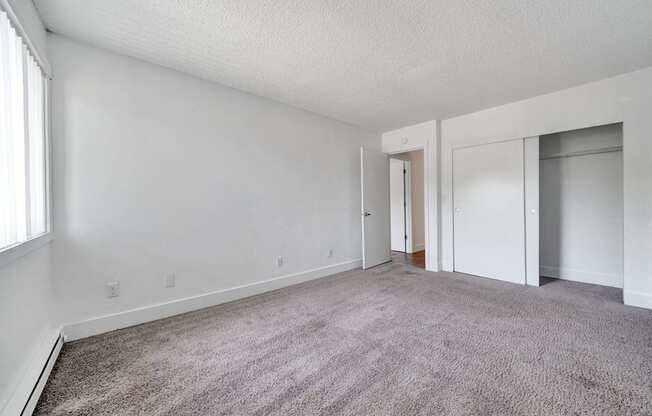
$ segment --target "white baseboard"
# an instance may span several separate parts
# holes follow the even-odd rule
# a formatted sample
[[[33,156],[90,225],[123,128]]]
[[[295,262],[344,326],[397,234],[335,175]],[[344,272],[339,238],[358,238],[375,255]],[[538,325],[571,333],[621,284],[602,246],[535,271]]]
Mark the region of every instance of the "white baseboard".
[[[542,276],[578,282],[621,288],[623,287],[623,276],[605,273],[588,272],[580,270],[547,266],[540,266],[540,275]]]
[[[63,338],[61,335],[61,328],[46,330],[40,341],[35,347],[30,357],[26,370],[23,374],[6,406],[2,411],[2,416],[28,416],[32,414],[62,347],[63,343]]]
[[[361,258],[341,263],[322,267],[302,272],[290,274],[245,285],[224,289],[194,296],[151,305],[89,319],[81,322],[64,325],[63,331],[66,342],[83,338],[164,318],[244,298],[284,287],[361,267],[362,263]]]
[[[634,306],[648,309],[652,309],[652,294],[647,293],[624,290],[623,295],[624,304],[630,306]]]

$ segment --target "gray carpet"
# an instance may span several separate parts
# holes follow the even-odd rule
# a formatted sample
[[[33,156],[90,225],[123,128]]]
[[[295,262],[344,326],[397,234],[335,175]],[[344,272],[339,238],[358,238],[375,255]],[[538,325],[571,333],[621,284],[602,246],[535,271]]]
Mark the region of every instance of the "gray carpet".
[[[367,271],[347,272],[251,298],[66,344],[38,405],[37,415],[529,415],[652,415],[652,311],[622,306],[620,290],[560,281],[533,288],[449,273],[430,273],[410,266],[394,264]]]

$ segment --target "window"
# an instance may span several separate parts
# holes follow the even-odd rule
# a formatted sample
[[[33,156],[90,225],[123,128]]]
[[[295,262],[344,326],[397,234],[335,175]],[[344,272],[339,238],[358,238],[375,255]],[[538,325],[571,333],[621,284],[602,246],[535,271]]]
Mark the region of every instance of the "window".
[[[49,155],[47,140],[46,113],[47,79],[21,37],[17,34],[6,13],[0,9],[0,252],[48,233],[49,229],[48,169]]]

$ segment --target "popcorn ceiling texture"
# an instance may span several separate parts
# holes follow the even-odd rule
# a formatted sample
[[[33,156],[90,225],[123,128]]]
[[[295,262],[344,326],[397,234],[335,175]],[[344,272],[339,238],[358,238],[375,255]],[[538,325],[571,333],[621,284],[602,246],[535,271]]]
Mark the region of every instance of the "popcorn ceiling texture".
[[[215,307],[65,344],[36,410],[36,415],[347,415],[513,415],[534,416],[579,415],[605,416],[652,415],[652,311],[621,305],[621,290],[557,280],[536,288],[450,273],[432,273],[406,265],[391,264],[366,271],[347,272]]]
[[[566,0],[504,0],[500,1],[444,0],[319,1],[271,0],[35,0],[38,9],[50,30],[121,54],[125,54],[374,130],[386,130],[426,120],[447,118],[627,72],[652,65],[652,1],[621,0],[570,1]]]

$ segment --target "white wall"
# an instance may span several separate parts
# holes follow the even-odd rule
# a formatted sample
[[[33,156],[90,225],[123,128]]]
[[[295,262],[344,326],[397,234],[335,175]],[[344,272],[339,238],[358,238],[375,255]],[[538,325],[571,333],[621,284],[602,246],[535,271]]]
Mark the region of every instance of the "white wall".
[[[51,257],[50,246],[48,245],[15,260],[0,269],[0,283],[3,287],[0,291],[0,331],[2,338],[0,345],[0,415],[6,406],[32,365],[40,363],[32,363],[32,357],[37,353],[36,349],[42,344],[53,324],[51,319],[53,295],[51,273]]]
[[[383,133],[382,136],[382,148],[383,152],[392,154],[397,153],[401,153],[415,150],[424,149],[428,140],[434,136],[436,127],[435,122],[431,121],[409,126]]]
[[[623,173],[622,152],[614,152],[565,158],[545,159],[540,161],[540,275],[623,288]],[[622,145],[622,129],[620,124],[610,125],[540,136],[540,156],[544,158],[555,154],[612,147]]]
[[[453,266],[452,206],[451,201],[452,180],[451,165],[452,149],[456,147],[547,134],[612,123],[623,122],[624,159],[624,301],[628,304],[652,308],[652,263],[649,255],[652,251],[652,118],[649,113],[652,106],[652,67],[643,70],[506,105],[441,121],[442,237],[442,260],[444,270],[451,270]]]
[[[79,44],[55,34],[49,37],[50,56],[54,71],[55,224],[60,231],[54,249],[61,322],[70,323],[215,291],[256,283],[264,280],[341,263],[357,265],[361,256],[359,148],[361,144],[380,149],[380,137],[352,126],[147,63]],[[120,281],[121,295],[116,298],[105,298],[105,282]],[[164,274],[176,273],[176,288],[164,288]],[[285,258],[283,267],[276,267],[277,255]]]
[[[46,245],[6,264],[0,265],[0,332],[2,336],[0,343],[0,415],[9,407],[11,399],[24,393],[19,387],[34,366],[33,357],[51,331],[53,324],[50,318],[52,314],[52,302],[51,254],[50,246]],[[31,1],[23,0],[9,0],[10,5],[18,17],[24,29],[41,54],[46,57],[45,31]]]

